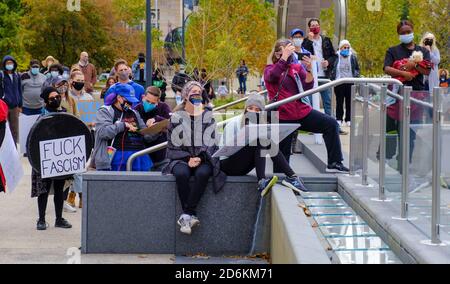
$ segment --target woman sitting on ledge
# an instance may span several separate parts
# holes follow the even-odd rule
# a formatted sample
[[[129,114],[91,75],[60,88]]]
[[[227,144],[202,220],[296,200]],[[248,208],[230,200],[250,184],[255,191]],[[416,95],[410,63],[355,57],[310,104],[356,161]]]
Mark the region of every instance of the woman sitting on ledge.
[[[175,112],[172,116],[168,131],[168,140],[167,157],[170,161],[168,165],[162,170],[163,174],[171,174],[175,175],[177,188],[183,211],[177,222],[180,227],[180,231],[185,234],[191,234],[192,228],[200,223],[196,210],[197,206],[205,191],[210,175],[213,179],[214,191],[217,192],[222,188],[226,180],[226,175],[220,171],[220,164],[218,159],[211,157],[217,149],[215,138],[216,124],[211,111],[204,108],[205,101],[202,97],[203,88],[201,84],[195,81],[191,81],[185,85],[181,93],[183,100],[181,110]],[[191,176],[196,177],[192,187],[189,183]]]
[[[259,142],[255,146],[247,145],[236,153],[228,157],[221,157],[221,169],[229,176],[239,176],[246,175],[255,168],[258,181],[257,189],[261,192],[261,196],[264,197],[278,180],[277,176],[267,179],[265,175],[265,167],[266,157],[262,153],[267,147],[261,146]],[[234,141],[239,131],[248,124],[259,124],[263,123],[265,112],[261,112],[264,108],[265,102],[264,97],[258,94],[251,94],[245,104],[244,114],[235,118],[229,122],[224,129],[220,145],[228,146],[225,141]],[[277,154],[271,157],[275,167],[281,168],[286,177],[281,183],[298,193],[302,192],[308,192],[302,180],[297,176],[289,165],[281,151],[277,150]]]

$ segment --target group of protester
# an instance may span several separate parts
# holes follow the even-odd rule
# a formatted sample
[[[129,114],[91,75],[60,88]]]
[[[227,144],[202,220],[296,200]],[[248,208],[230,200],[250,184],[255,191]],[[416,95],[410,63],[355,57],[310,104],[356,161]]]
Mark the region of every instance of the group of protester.
[[[147,148],[167,141],[168,147],[148,155],[142,155],[132,162],[132,171],[145,171],[156,170],[175,176],[183,213],[177,220],[181,233],[191,234],[193,228],[200,223],[196,209],[207,187],[208,181],[212,177],[214,192],[219,192],[224,186],[227,176],[245,175],[256,168],[257,191],[264,197],[278,180],[276,174],[267,178],[264,151],[268,148],[258,138],[256,144],[247,144],[236,152],[227,156],[215,156],[220,144],[226,147],[224,137],[234,137],[247,126],[268,123],[274,118],[265,111],[266,104],[289,98],[319,85],[318,78],[337,79],[359,77],[360,73],[357,57],[348,40],[342,40],[335,51],[330,39],[320,34],[320,19],[311,19],[308,23],[309,32],[307,38],[301,29],[294,29],[290,34],[290,38],[278,40],[275,44],[271,56],[271,63],[264,69],[264,84],[268,92],[268,102],[263,95],[251,94],[245,104],[243,114],[228,122],[222,135],[218,134],[210,102],[214,94],[205,69],[195,69],[192,77],[186,75],[182,69],[177,71],[172,83],[172,87],[177,97],[177,105],[173,110],[164,102],[162,85],[143,87],[145,80],[145,58],[142,53],[132,67],[124,60],[117,60],[101,94],[105,104],[97,111],[95,121],[90,126],[94,131],[95,144],[88,167],[100,171],[124,171],[130,155]],[[10,56],[3,60],[2,96],[9,108],[8,121],[17,139],[17,118],[20,111],[26,114],[44,114],[58,112],[67,112],[77,116],[76,100],[93,100],[91,93],[96,81],[95,67],[88,62],[88,54],[84,52],[80,55],[80,61],[65,74],[65,68],[50,57],[44,60],[42,70],[38,60],[30,61],[30,70],[22,75],[16,74],[17,62]],[[337,103],[336,119],[331,116],[331,91],[327,90],[321,93],[325,113],[320,112],[314,105],[315,97],[305,97],[279,106],[276,110],[279,124],[286,125],[300,124],[299,130],[322,134],[328,154],[328,172],[349,172],[344,165],[340,137],[340,126],[344,123],[350,123],[350,84],[336,87]],[[437,74],[438,57],[436,51],[434,38],[430,33],[425,36],[422,47],[413,43],[413,25],[408,21],[401,21],[397,30],[402,44],[388,49],[385,61],[385,72],[394,77],[404,77],[404,85],[412,85],[414,90],[424,90],[444,81]],[[37,171],[32,172],[32,197],[38,197],[39,219],[37,225],[38,230],[46,230],[45,212],[49,193],[53,188],[56,214],[56,227],[71,228],[69,222],[62,217],[63,203],[67,198],[67,188],[80,193],[81,176],[75,174],[73,182],[56,178],[42,179]],[[308,191],[302,180],[289,165],[292,142],[295,138],[295,130],[279,143],[280,151],[271,157],[274,164],[274,173],[283,173],[286,177],[281,183],[298,193]],[[395,61],[410,57],[414,51],[422,51],[424,64],[408,61],[397,69],[393,67]],[[243,61],[236,74],[247,77],[248,69]],[[161,73],[155,72],[156,81],[165,81]],[[393,119],[389,125],[398,129],[398,120]],[[245,93],[245,81],[242,77],[241,91]],[[75,194],[70,194],[69,201],[73,204]],[[193,186],[188,182],[192,176],[195,180]],[[424,76],[429,76],[427,87]],[[412,70],[418,71],[416,75],[411,75]],[[345,118],[343,107],[345,101],[346,107]],[[270,117],[268,122],[262,117]]]

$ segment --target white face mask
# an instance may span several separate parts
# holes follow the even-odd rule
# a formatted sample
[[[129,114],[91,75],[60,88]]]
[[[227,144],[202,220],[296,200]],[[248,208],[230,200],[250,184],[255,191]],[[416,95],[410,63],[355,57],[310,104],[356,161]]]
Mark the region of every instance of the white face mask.
[[[301,47],[303,42],[303,39],[298,38],[294,38],[293,41],[295,47]]]

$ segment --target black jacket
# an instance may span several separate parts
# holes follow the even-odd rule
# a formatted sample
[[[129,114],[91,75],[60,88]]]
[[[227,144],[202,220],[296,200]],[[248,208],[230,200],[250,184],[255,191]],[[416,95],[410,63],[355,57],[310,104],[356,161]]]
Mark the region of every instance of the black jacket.
[[[327,37],[321,35],[322,41],[322,46],[323,58],[328,61],[329,61],[329,67],[333,66],[334,62],[337,58],[331,39]],[[304,43],[303,41],[302,47],[307,50],[313,55],[315,55],[313,45],[313,41],[312,41],[307,38],[305,38]],[[328,68],[325,72],[326,77],[330,78],[330,70],[332,68]]]
[[[351,57],[351,65],[353,78],[357,78],[360,77],[360,70],[357,58],[356,56],[352,54]],[[334,59],[333,65],[328,68],[331,68],[330,75],[330,79],[332,80],[336,80],[338,63],[339,62],[338,57],[335,61]]]

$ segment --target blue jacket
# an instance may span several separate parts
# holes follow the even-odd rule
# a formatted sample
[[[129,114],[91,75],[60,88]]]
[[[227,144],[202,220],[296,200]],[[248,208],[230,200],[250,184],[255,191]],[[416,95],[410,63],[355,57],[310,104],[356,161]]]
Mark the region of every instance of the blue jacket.
[[[22,107],[22,97],[21,80],[19,75],[16,71],[17,67],[17,63],[15,59],[11,56],[4,56],[1,67],[2,70],[0,74],[0,97],[5,101],[9,108]],[[14,63],[14,67],[12,75],[12,81],[10,76],[6,73],[5,64],[7,60],[12,60]]]

